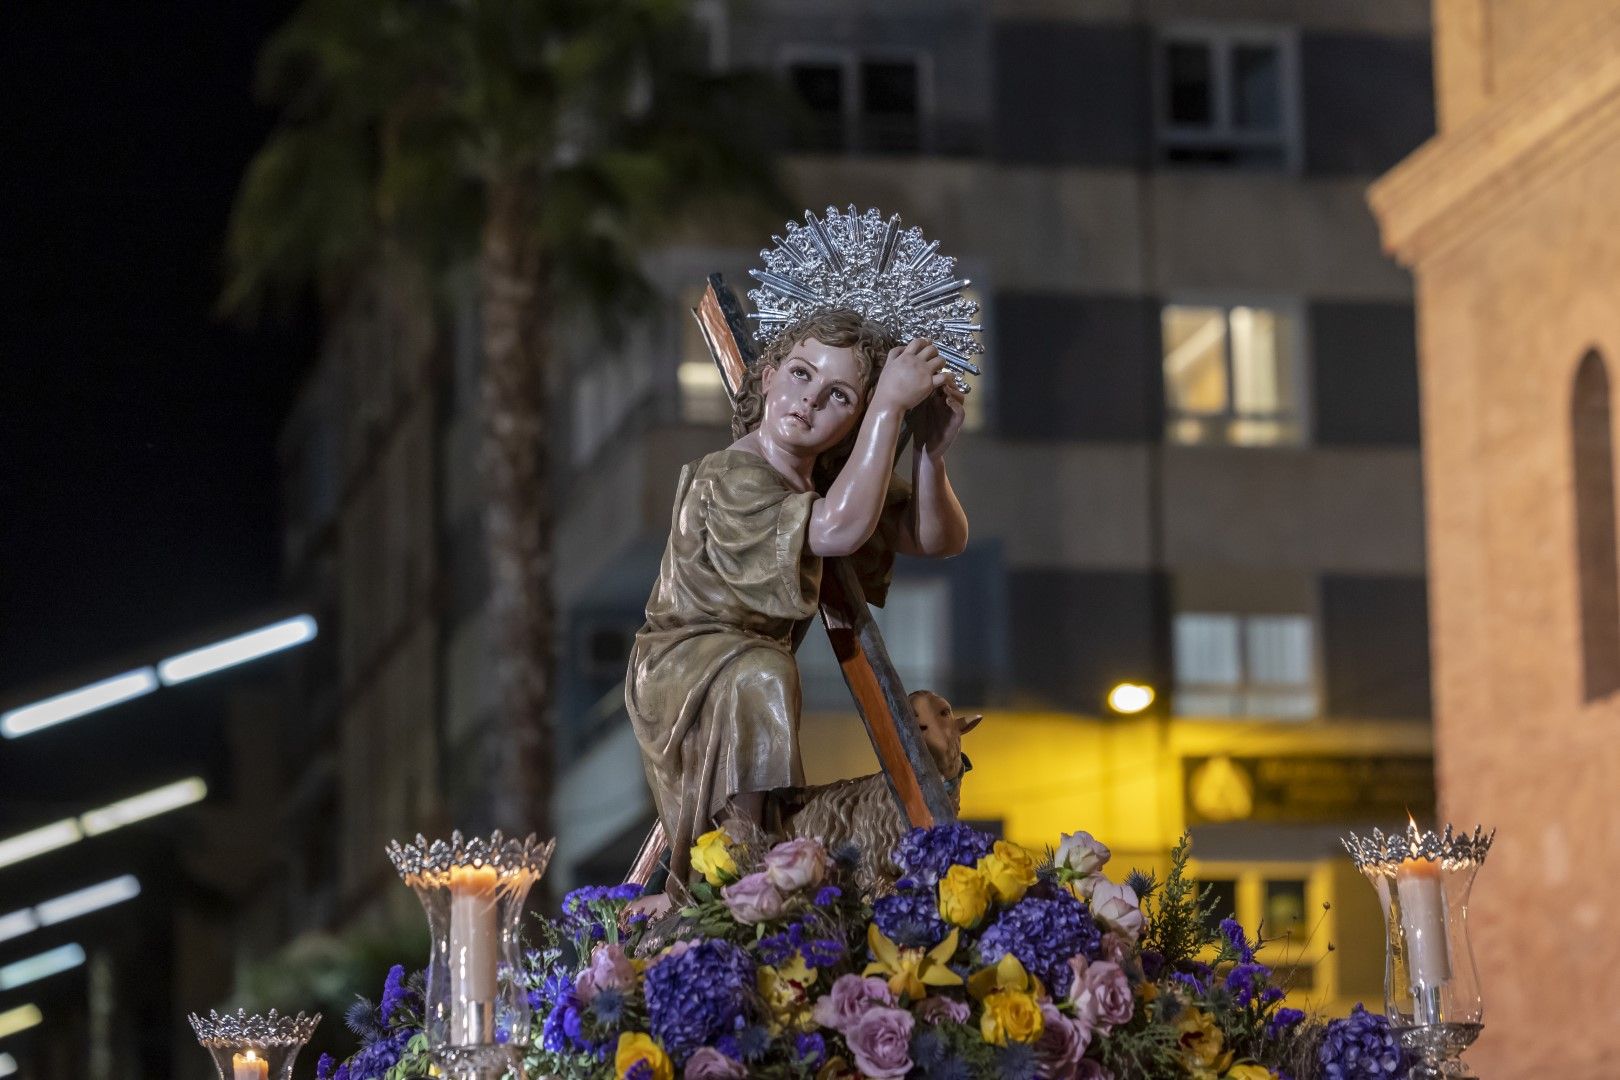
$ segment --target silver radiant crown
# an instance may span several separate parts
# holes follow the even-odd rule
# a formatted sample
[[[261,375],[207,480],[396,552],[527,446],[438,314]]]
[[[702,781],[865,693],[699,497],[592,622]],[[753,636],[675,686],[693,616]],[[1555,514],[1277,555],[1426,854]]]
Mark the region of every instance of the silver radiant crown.
[[[1340,840],[1361,872],[1393,873],[1403,862],[1420,859],[1437,862],[1447,869],[1474,867],[1483,863],[1494,840],[1495,828],[1488,833],[1479,825],[1471,833],[1456,833],[1451,825],[1446,825],[1443,832],[1425,831],[1412,822],[1403,833],[1385,833],[1375,828],[1370,838],[1351,833]]]
[[[955,276],[955,259],[938,253],[938,241],[928,242],[919,227],[903,227],[898,213],[885,218],[875,207],[860,213],[852,204],[845,213],[829,205],[822,220],[807,209],[803,226],[788,221],[784,236],[772,236],[773,246],[760,251],[767,267],[749,271],[760,285],[747,294],[756,307],[756,340],[770,341],[788,325],[817,312],[848,308],[879,324],[904,343],[920,336],[929,339],[957,375],[981,373],[970,358],[985,351],[976,336],[983,328],[977,323],[978,304],[962,295],[971,280]]]
[[[189,1014],[188,1018],[201,1044],[207,1048],[233,1048],[244,1045],[271,1047],[301,1046],[309,1040],[321,1019],[319,1012],[311,1016],[301,1012],[293,1016],[282,1015],[273,1009],[266,1015],[249,1014],[244,1010],[222,1015],[211,1010],[206,1018],[195,1013]]]

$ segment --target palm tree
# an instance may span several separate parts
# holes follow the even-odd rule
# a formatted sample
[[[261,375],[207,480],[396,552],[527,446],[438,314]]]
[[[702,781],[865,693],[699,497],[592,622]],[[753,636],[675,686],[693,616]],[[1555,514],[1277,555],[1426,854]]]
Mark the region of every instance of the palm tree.
[[[756,148],[766,95],[755,78],[712,74],[699,60],[686,0],[306,0],[261,57],[261,90],[281,108],[279,124],[247,170],[230,223],[225,310],[250,313],[266,300],[312,288],[331,306],[363,275],[403,264],[441,282],[457,269],[475,274],[482,347],[481,432],[490,618],[504,749],[494,787],[496,820],[549,834],[554,757],[551,474],[547,451],[552,329],[563,314],[588,309],[605,325],[649,290],[637,267],[638,253],[699,202],[746,196],[753,206],[776,192],[768,155]]]

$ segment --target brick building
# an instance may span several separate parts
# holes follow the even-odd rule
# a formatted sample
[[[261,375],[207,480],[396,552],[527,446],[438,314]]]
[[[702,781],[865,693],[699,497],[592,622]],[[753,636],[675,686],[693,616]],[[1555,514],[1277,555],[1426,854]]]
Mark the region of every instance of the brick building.
[[[1477,887],[1473,938],[1491,1023],[1471,1059],[1483,1075],[1609,1077],[1617,1039],[1602,1022],[1600,1006],[1567,992],[1570,987],[1607,984],[1620,950],[1605,922],[1615,900],[1616,819],[1609,800],[1620,757],[1610,729],[1620,716],[1620,600],[1617,594],[1611,368],[1620,346],[1620,306],[1613,285],[1620,263],[1620,213],[1612,194],[1620,169],[1620,10],[1596,1],[1438,0],[1435,9],[1439,135],[1378,183],[1373,198],[1387,247],[1415,272],[1420,309],[1423,414],[1436,689],[1436,753],[1442,815],[1452,820],[1500,825],[1501,832]],[[1525,912],[1526,882],[1537,895],[1560,897],[1553,919]]]

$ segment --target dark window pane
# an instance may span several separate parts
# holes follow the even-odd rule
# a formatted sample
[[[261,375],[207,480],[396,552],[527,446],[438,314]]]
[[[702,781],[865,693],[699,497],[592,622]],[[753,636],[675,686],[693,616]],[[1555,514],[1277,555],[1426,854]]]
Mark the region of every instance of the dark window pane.
[[[1233,124],[1239,128],[1262,131],[1279,131],[1281,126],[1281,63],[1279,49],[1270,45],[1241,45],[1234,48],[1232,56]]]
[[[1174,124],[1210,125],[1213,121],[1212,59],[1208,46],[1192,43],[1172,43],[1166,47],[1166,67],[1168,75],[1169,121]]]
[[[863,62],[861,69],[861,149],[872,152],[915,152],[919,147],[919,93],[917,64],[910,61]]]
[[[844,103],[843,70],[838,64],[793,64],[789,74],[790,84],[807,111],[806,127],[798,141],[803,149],[840,150],[844,142]]]
[[[1237,881],[1228,879],[1216,879],[1198,882],[1203,888],[1202,900],[1206,905],[1213,900],[1215,904],[1207,917],[1211,931],[1216,930],[1221,919],[1236,918],[1236,903]]]

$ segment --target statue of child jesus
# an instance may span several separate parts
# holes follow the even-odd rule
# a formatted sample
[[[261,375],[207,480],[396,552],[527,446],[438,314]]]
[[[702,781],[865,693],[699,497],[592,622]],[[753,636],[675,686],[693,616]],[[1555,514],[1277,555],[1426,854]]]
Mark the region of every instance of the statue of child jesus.
[[[766,791],[805,784],[799,748],[800,680],[793,654],[801,625],[817,615],[823,557],[852,557],[869,600],[882,604],[895,552],[945,558],[962,552],[968,536],[967,519],[946,474],[945,455],[963,425],[963,394],[934,345],[921,338],[899,348],[881,327],[851,310],[811,315],[784,329],[763,351],[739,393],[731,446],[685,466],[680,474],[666,551],[630,659],[625,699],[670,851],[672,880],[688,880],[690,844],[729,812],[762,825]],[[901,426],[911,411],[915,448],[910,484],[893,477]]]

